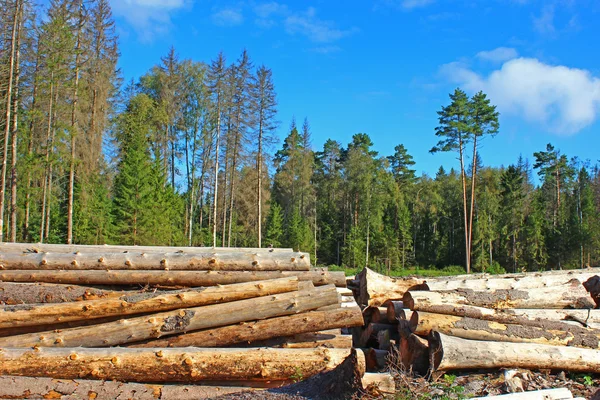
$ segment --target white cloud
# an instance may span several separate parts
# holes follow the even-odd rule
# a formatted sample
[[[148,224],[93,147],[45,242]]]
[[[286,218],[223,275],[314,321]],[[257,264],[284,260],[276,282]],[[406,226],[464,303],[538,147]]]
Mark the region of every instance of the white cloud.
[[[142,41],[151,41],[156,35],[167,33],[171,25],[171,16],[175,12],[191,5],[194,0],[109,0],[115,16],[120,17],[127,21],[137,32]]]
[[[214,24],[221,26],[227,27],[236,26],[242,24],[244,19],[241,10],[231,8],[227,8],[218,11],[212,14],[211,18]]]
[[[555,11],[554,9],[554,5],[546,5],[542,10],[540,17],[533,17],[533,21],[534,29],[541,34],[547,34],[551,35],[555,33],[556,29],[554,25],[554,15]]]
[[[434,2],[434,0],[402,0],[401,2],[401,6],[406,9],[411,9],[423,7],[428,5]]]
[[[495,63],[499,63],[507,61],[515,58],[518,56],[518,52],[513,48],[501,47],[488,51],[482,51],[477,53],[476,57],[483,61],[487,61]]]
[[[501,113],[511,114],[521,116],[531,122],[541,124],[545,129],[560,135],[571,135],[594,123],[598,119],[600,112],[600,79],[586,70],[546,64],[534,58],[518,58],[505,62],[501,68],[492,72],[487,77],[477,73],[464,64],[453,63],[442,66],[441,72],[454,82],[462,86],[470,92],[482,90],[487,93],[492,102],[497,105]]]
[[[356,28],[345,30],[336,28],[332,22],[319,19],[316,15],[316,10],[310,6],[306,12],[293,14],[286,17],[284,23],[286,31],[290,34],[300,34],[304,35],[314,42],[321,43],[327,43],[336,41],[355,32]]]

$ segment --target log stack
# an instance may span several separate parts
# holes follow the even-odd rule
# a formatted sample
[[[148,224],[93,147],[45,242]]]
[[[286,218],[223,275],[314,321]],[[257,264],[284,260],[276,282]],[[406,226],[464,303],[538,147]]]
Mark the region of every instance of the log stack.
[[[31,395],[48,398],[75,397],[82,393],[93,398],[131,397],[128,393],[136,393],[136,398],[206,398],[246,390],[265,390],[315,379],[324,374],[346,376],[351,370],[361,387],[390,385],[380,375],[366,374],[364,355],[352,349],[351,336],[342,334],[342,329],[364,325],[361,310],[347,291],[344,273],[312,268],[308,254],[284,249],[176,248],[0,244],[0,379],[10,385],[0,384],[0,398],[26,398]]]
[[[553,370],[590,373],[600,373],[600,310],[597,306],[600,269],[529,273],[498,276],[478,274],[424,280],[419,278],[391,278],[366,269],[347,282],[362,310],[366,325],[352,328],[355,346],[367,348],[367,369],[381,370],[392,367],[425,376],[439,374],[449,371],[464,371],[478,369],[521,368],[536,370]]]

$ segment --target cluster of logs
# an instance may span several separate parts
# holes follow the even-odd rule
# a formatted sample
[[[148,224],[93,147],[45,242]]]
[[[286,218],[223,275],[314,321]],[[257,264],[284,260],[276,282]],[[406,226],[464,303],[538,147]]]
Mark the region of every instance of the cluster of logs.
[[[311,268],[309,254],[284,249],[181,248],[0,244],[0,398],[59,397],[129,398],[132,392],[135,398],[207,398],[244,390],[269,390],[332,373],[350,370],[363,386],[378,381],[378,376],[365,374],[364,357],[353,350],[351,336],[342,334],[342,328],[364,325],[361,310],[345,290],[345,273]]]
[[[366,269],[347,282],[362,310],[366,325],[352,329],[356,347],[367,348],[367,368],[384,369],[388,367],[390,350],[395,349],[393,360],[396,368],[422,375],[442,373],[446,371],[506,368],[545,369],[592,373],[600,373],[600,271],[596,269],[503,275],[471,275],[424,280],[415,278],[391,278]]]

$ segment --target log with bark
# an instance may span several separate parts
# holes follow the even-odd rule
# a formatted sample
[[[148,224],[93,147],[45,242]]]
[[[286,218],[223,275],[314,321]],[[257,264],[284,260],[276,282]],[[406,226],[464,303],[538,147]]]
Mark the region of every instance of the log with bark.
[[[319,347],[334,348],[352,348],[352,336],[341,334],[340,329],[335,329],[316,332],[297,334],[293,336],[285,337],[278,336],[271,339],[255,342],[246,343],[242,345],[238,343],[234,347],[262,347],[285,348],[315,348]]]
[[[397,362],[402,370],[412,375],[413,374],[426,375],[429,369],[429,346],[428,341],[414,334],[411,329],[409,322],[405,320],[399,320],[398,329],[399,335],[398,348],[399,354]]]
[[[600,350],[594,350],[575,347],[559,346],[531,343],[514,343],[472,340],[455,337],[432,331],[428,338],[431,371],[443,371],[504,368],[521,368],[535,370],[546,369],[550,370],[600,373]]]
[[[51,324],[90,319],[167,311],[183,308],[197,307],[212,304],[223,303],[274,294],[289,292],[298,290],[298,281],[296,277],[290,277],[264,281],[251,282],[181,291],[145,293],[123,296],[116,298],[54,304],[43,304],[15,305],[0,307],[0,329],[24,326]]]
[[[583,285],[587,292],[589,292],[596,305],[596,308],[600,308],[600,276],[595,275],[584,281]]]
[[[546,389],[523,392],[513,393],[495,396],[490,396],[474,398],[473,400],[543,400],[562,400],[573,399],[573,396],[570,390],[566,388],[558,388],[554,389]]]
[[[393,377],[388,373],[365,373],[362,378],[362,383],[364,390],[368,393],[372,395],[378,395],[382,396],[386,395],[395,394],[396,390],[395,383]]]
[[[280,336],[284,337],[321,330],[364,325],[361,310],[357,308],[340,308],[324,311],[313,311],[295,315],[285,316],[211,329],[188,333],[162,339],[153,340],[143,343],[130,345],[130,347],[174,347],[201,346],[216,347],[227,346],[239,343],[251,343]]]
[[[107,252],[89,253],[85,252],[67,253],[0,253],[0,269],[9,270],[181,270],[186,271],[203,270],[250,271],[310,271],[310,258],[307,253],[293,252],[262,253],[258,252],[232,252],[187,253],[171,252],[161,253],[145,252],[113,253]]]
[[[413,312],[410,323],[412,331],[418,335],[425,336],[434,331],[466,339],[509,342],[537,343],[554,345],[573,346],[594,349],[600,348],[600,331],[548,321],[541,327],[501,323],[473,318],[423,312]]]
[[[365,356],[367,368],[367,371],[372,371],[372,372],[385,370],[387,366],[388,356],[388,351],[374,348],[371,348],[366,351]]]
[[[359,295],[357,300],[360,305],[367,306],[381,306],[386,300],[401,299],[405,292],[412,290],[427,289],[424,280],[415,278],[392,278],[375,272],[368,268],[366,268],[357,275],[359,282]]]
[[[200,307],[190,308],[131,318],[108,323],[77,328],[66,329],[56,332],[52,331],[12,336],[0,338],[0,347],[105,347],[163,337],[185,332],[230,325],[246,321],[295,314],[315,309],[325,305],[337,303],[338,295],[334,286],[330,285],[309,290],[285,293]]]
[[[487,290],[510,289],[533,289],[574,284],[576,281],[581,284],[596,274],[588,272],[577,272],[579,273],[551,274],[533,274],[522,276],[510,276],[499,278],[495,276],[491,276],[481,279],[456,279],[451,277],[441,280],[428,280],[427,284],[431,290],[443,290],[447,291],[457,289]]]
[[[419,307],[416,300],[421,303],[438,304],[470,305],[491,308],[529,308],[552,309],[579,308],[593,308],[594,304],[591,298],[582,285],[578,282],[577,284],[525,290],[516,289],[512,290],[475,291],[470,289],[457,289],[450,291],[433,291],[413,292],[403,297],[404,305],[409,308]]]
[[[510,309],[501,310],[502,313],[512,315],[516,317],[522,317],[530,320],[535,319],[556,321],[576,323],[582,326],[600,330],[600,310],[592,309]]]
[[[189,287],[212,286],[264,280],[295,276],[302,281],[312,281],[315,286],[332,284],[343,287],[345,283],[345,276],[343,271],[338,272],[318,271],[145,271],[131,271],[127,270],[111,271],[96,271],[92,270],[70,271],[49,271],[15,270],[13,271],[0,271],[0,281],[9,282],[38,282],[68,284],[99,285],[144,285],[168,287]]]
[[[150,400],[162,399],[166,400],[183,399],[209,399],[228,394],[260,390],[247,387],[221,386],[186,385],[182,384],[176,385],[143,384],[139,383],[125,383],[114,381],[108,381],[77,379],[57,379],[41,377],[0,376],[0,399],[82,399],[86,398],[100,400],[123,399]]]
[[[386,312],[388,321],[393,323],[397,322],[400,317],[401,309],[402,311],[405,307],[403,301],[389,301],[387,305],[387,308]]]
[[[119,348],[52,348],[14,349],[3,348],[0,352],[0,375],[46,377],[61,379],[79,379],[116,380],[124,382],[192,382],[215,381],[288,381],[299,376],[306,378],[334,368],[343,362],[351,353],[351,349],[271,349],[267,348],[227,349],[194,348],[178,349],[151,348],[147,349]]]
[[[505,279],[503,278],[518,279],[532,277],[542,278],[548,276],[554,276],[558,275],[567,276],[572,276],[585,273],[596,274],[600,274],[600,268],[581,268],[583,269],[561,270],[538,271],[515,273],[498,274],[478,273],[457,275],[437,278],[428,278],[429,282],[445,281],[452,280],[466,280],[489,279]]]
[[[126,294],[133,294],[143,292],[141,291],[134,291],[125,293],[121,292],[74,285],[67,285],[43,283],[22,283],[0,282],[0,304],[6,304],[10,305],[21,304],[52,303],[58,303],[119,297]]]

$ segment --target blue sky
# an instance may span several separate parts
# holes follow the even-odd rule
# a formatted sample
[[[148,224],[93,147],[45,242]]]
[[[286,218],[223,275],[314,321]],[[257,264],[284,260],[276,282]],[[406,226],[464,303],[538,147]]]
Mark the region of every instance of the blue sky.
[[[119,31],[121,54],[120,66],[126,80],[142,75],[174,46],[180,57],[209,62],[222,49],[230,61],[235,60],[243,48],[247,48],[255,64],[264,64],[272,69],[279,101],[279,137],[284,137],[294,115],[300,124],[304,117],[309,118],[315,149],[319,150],[328,137],[347,144],[356,132],[368,132],[381,155],[391,154],[395,145],[403,143],[415,159],[418,172],[435,173],[439,166],[457,166],[453,155],[431,155],[428,151],[436,142],[437,111],[448,102],[448,94],[459,86],[471,94],[479,90],[486,92],[501,113],[501,128],[498,137],[484,141],[481,154],[485,164],[497,166],[515,163],[520,153],[529,158],[551,142],[565,154],[597,162],[600,142],[600,54],[598,50],[600,2],[592,0],[451,0],[297,1],[111,0]]]

